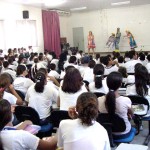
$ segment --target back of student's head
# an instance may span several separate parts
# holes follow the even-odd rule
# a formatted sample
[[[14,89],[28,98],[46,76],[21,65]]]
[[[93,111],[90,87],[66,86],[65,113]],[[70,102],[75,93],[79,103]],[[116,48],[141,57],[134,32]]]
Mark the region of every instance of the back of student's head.
[[[107,66],[108,65],[111,58],[109,56],[105,56],[103,59],[103,64]]]
[[[24,66],[26,65],[18,65],[17,70],[18,71],[16,72],[18,77],[20,75],[23,74],[24,71],[28,69]]]
[[[40,72],[38,72],[35,77],[35,81],[36,83],[34,88],[36,92],[41,93],[43,93],[45,84],[46,84],[46,75],[44,73]]]
[[[141,55],[139,57],[141,61],[144,61],[145,60],[145,56],[142,52]]]
[[[78,69],[74,68],[69,68],[71,69],[68,69],[64,77],[63,85],[62,86],[62,90],[67,93],[75,93],[81,89],[82,84],[82,80],[83,80],[80,73]]]
[[[56,69],[56,65],[53,63],[52,63],[49,65],[50,69],[51,70],[55,70]]]
[[[121,73],[123,78],[127,78],[127,71],[125,67],[120,66],[118,69],[118,73],[119,71]]]
[[[109,115],[113,116],[115,114],[116,106],[116,100],[115,91],[117,91],[121,85],[122,83],[122,75],[118,72],[111,72],[107,77],[107,85],[109,89],[109,91],[106,96],[106,98],[105,105]]]
[[[88,65],[90,68],[94,68],[95,64],[96,64],[94,60],[90,60]]]
[[[76,63],[77,59],[76,56],[71,56],[69,60],[69,63]]]
[[[8,61],[4,61],[3,63],[3,67],[6,68],[8,68],[9,64]]]
[[[145,66],[141,65],[138,65],[135,69],[135,81],[136,91],[138,95],[143,96],[147,95],[148,93],[148,89],[147,85],[149,85],[149,76],[148,71]]]
[[[0,131],[11,121],[12,115],[11,111],[11,107],[10,103],[6,100],[2,99],[0,99]]]
[[[147,55],[147,59],[150,63],[150,54]]]
[[[130,51],[128,53],[129,58],[132,59],[133,59],[136,54],[136,51],[134,50]]]
[[[124,60],[123,56],[119,56],[118,59],[118,63],[123,63],[124,61]]]
[[[98,115],[98,102],[97,98],[95,94],[88,92],[84,92],[86,93],[83,93],[79,96],[77,100],[76,109],[78,113],[78,117],[81,121],[82,124],[87,126],[91,126],[92,125],[94,120],[96,120],[96,119]]]
[[[97,88],[101,88],[102,86],[102,81],[104,73],[104,66],[101,64],[96,64],[93,70],[93,74],[95,75],[95,87]]]
[[[100,54],[98,52],[96,55],[96,59],[97,61],[100,57]]]

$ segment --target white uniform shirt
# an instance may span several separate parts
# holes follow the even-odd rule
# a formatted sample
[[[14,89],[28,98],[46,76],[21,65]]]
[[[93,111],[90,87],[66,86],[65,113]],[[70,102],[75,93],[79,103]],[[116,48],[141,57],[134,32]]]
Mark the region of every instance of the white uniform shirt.
[[[8,101],[11,105],[16,105],[17,98],[12,94],[5,91],[4,90],[3,99],[4,99]]]
[[[35,84],[34,84],[28,89],[25,99],[28,103],[28,107],[29,106],[35,109],[38,113],[40,117],[40,119],[44,119],[48,117],[49,115],[50,117],[50,108],[52,105],[52,101],[53,101],[57,102],[58,94],[57,90],[54,87],[47,85],[44,86],[44,90],[43,93],[40,93],[36,92],[34,88]]]
[[[60,110],[64,110],[68,111],[69,107],[77,105],[76,104],[76,103],[78,96],[84,92],[87,92],[87,88],[86,90],[85,85],[81,86],[81,89],[75,93],[67,93],[63,91],[62,90],[61,85],[59,89],[60,103]]]
[[[147,63],[146,67],[148,71],[149,75],[150,73],[150,62],[148,63]]]
[[[107,94],[109,90],[106,83],[106,79],[103,79],[102,82],[102,87],[98,89],[95,87],[95,82],[90,83],[89,86],[89,91],[95,93],[93,92],[98,92],[102,93]]]
[[[2,130],[0,136],[1,134],[1,139],[4,150],[30,150],[28,149],[36,150],[38,146],[39,142],[40,139],[37,137],[31,134],[26,131],[22,130]]]
[[[118,68],[115,64],[114,66],[106,67],[105,68],[104,75],[107,75],[111,73],[111,72],[118,71]]]
[[[126,126],[126,130],[123,132],[122,132],[113,133],[117,135],[124,134],[128,133],[131,129],[131,125],[128,119],[128,117],[127,113],[129,108],[131,108],[131,100],[127,97],[121,96],[117,98],[116,99],[116,114],[117,114],[122,118],[124,119]],[[100,97],[98,99],[99,107],[99,111],[102,113],[108,113],[106,108],[105,105],[105,96]]]
[[[20,76],[16,78],[13,83],[15,89],[20,91],[24,94],[26,94],[27,91],[29,87],[33,84],[35,83],[30,79],[22,76]]]
[[[60,77],[60,76],[58,72],[54,70],[51,70],[48,74],[48,76],[51,76],[56,78],[57,79],[61,78]]]
[[[60,124],[58,132],[58,147],[63,147],[64,149],[65,150],[110,150],[110,146],[108,137],[107,132],[99,123],[95,121],[93,125],[89,126],[82,125],[80,119],[71,120],[67,119],[60,122]]]

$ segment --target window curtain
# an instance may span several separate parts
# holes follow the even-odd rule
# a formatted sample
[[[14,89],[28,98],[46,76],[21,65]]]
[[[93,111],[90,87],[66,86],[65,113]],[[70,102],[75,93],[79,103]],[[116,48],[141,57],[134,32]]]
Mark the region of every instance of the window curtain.
[[[42,10],[42,16],[43,26],[44,42],[44,49],[48,50],[49,51],[53,51],[55,52],[58,57],[61,51],[60,44],[60,29],[59,16],[57,12],[52,11],[48,11]]]
[[[37,34],[36,25],[36,21],[34,20],[18,20],[16,21],[17,33],[17,45],[20,47],[37,46]]]

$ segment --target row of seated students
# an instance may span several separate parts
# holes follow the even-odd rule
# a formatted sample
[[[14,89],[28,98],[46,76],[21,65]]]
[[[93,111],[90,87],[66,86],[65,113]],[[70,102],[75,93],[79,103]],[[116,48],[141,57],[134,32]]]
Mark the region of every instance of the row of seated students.
[[[35,76],[35,83],[32,81],[31,85],[24,86],[27,82],[25,77],[27,73],[25,65],[19,65],[17,68],[17,73],[18,77],[13,81],[14,84],[17,78],[21,78],[22,79],[17,82],[16,86],[11,84],[10,77],[5,73],[1,74],[0,78],[1,98],[7,99],[13,105],[18,104],[22,104],[21,99],[15,91],[13,87],[18,87],[18,90],[22,91],[21,88],[26,88],[26,91],[22,92],[25,94],[25,100],[28,104],[30,106],[37,110],[39,114],[41,120],[45,119],[45,120],[49,121],[50,111],[50,106],[52,105],[52,101],[57,102],[61,110],[68,110],[70,106],[76,106],[77,99],[79,95],[80,95],[88,90],[83,82],[83,78],[78,68],[74,67],[69,67],[69,64],[66,68],[66,72],[63,81],[60,82],[61,87],[57,87],[51,82],[47,82],[47,78],[52,78],[48,76],[47,70],[43,68],[38,70],[37,74]],[[109,97],[109,94],[114,97],[115,100],[119,102],[123,100],[125,103],[121,102],[121,104],[117,103],[114,107],[115,102],[109,100],[107,102],[111,104],[105,108],[104,104],[107,99],[103,98],[100,102],[102,109],[99,107],[99,112],[107,111],[109,114],[109,110],[112,114],[115,112],[119,114],[119,111],[121,111],[124,109],[120,109],[122,105],[126,105],[123,107],[126,108],[125,113],[121,112],[120,114],[126,121],[128,127],[126,133],[119,133],[122,134],[126,134],[130,129],[130,124],[127,120],[127,113],[129,109],[130,111],[131,105],[131,101],[125,97],[119,96],[118,92],[118,88],[120,87],[122,82],[122,78],[121,74],[117,72],[113,72],[109,74],[107,78],[104,78],[104,66],[100,64],[96,64],[98,65],[94,65],[94,77],[93,82],[95,82],[95,89],[99,89],[104,88],[105,90],[106,97]],[[142,88],[143,94],[142,96],[148,95],[148,90],[149,78],[146,78],[148,80],[141,83],[144,85],[139,87]],[[141,70],[142,74],[146,76],[148,73],[147,69],[143,65],[139,65],[137,73]],[[14,96],[13,104],[7,95],[7,98],[2,96],[11,94],[6,91],[7,88]],[[83,60],[89,62],[89,57],[83,57]],[[136,81],[136,72],[135,68],[135,83]],[[92,81],[89,85],[90,90],[91,85]],[[137,85],[142,82],[140,80]],[[146,89],[144,84],[142,83],[146,83]],[[141,88],[137,90],[141,92]],[[7,81],[6,84],[2,82]],[[109,82],[111,81],[110,86]],[[138,92],[136,93],[141,95]],[[145,71],[147,71],[145,75]],[[114,78],[117,77],[117,79]],[[135,85],[136,88],[136,82]],[[109,79],[110,76],[110,81]],[[38,99],[38,104],[37,102]]]

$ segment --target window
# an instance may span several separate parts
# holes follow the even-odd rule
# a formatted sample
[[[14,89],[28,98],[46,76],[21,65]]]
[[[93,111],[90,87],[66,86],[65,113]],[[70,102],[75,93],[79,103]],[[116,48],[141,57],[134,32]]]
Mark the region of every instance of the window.
[[[24,47],[33,46],[37,46],[37,38],[36,25],[36,21],[34,20],[18,20],[16,21],[17,33],[17,43],[18,47]]]
[[[0,49],[4,50],[5,48],[5,42],[4,29],[4,21],[2,20],[0,20]]]

